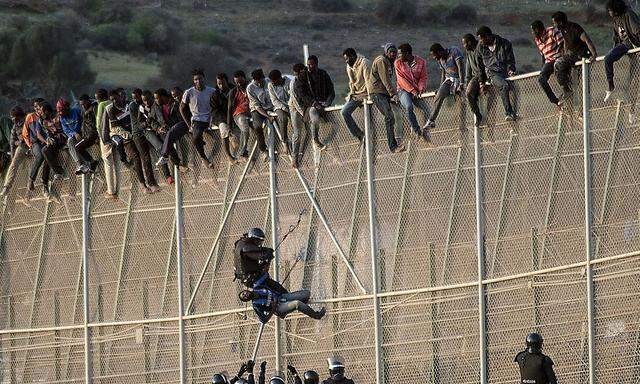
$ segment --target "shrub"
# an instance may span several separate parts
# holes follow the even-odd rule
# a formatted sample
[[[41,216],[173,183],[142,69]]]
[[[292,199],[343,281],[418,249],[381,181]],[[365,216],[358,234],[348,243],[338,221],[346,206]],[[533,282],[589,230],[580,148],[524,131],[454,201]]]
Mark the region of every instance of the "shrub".
[[[343,12],[348,11],[352,8],[351,3],[347,0],[311,0],[310,2],[312,10],[316,12],[333,13]]]
[[[126,37],[128,49],[132,50],[137,49],[142,49],[160,54],[169,53],[173,52],[177,46],[181,43],[183,35],[182,27],[179,21],[169,13],[159,9],[152,9],[136,15],[128,26]]]
[[[460,23],[475,23],[478,17],[476,8],[470,5],[460,4],[449,10],[445,18],[447,22]]]
[[[128,46],[124,46],[120,36],[127,36],[127,27],[124,25],[116,23],[109,23],[107,24],[102,24],[97,26],[90,32],[91,40],[95,45],[108,50],[126,50]]]
[[[375,15],[383,22],[389,24],[396,24],[409,23],[415,20],[417,9],[416,1],[411,0],[379,0],[375,10]]]

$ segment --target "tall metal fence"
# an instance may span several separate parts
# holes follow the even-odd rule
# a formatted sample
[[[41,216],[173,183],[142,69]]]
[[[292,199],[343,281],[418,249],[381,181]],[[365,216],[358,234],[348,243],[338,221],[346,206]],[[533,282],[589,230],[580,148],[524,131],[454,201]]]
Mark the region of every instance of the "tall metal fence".
[[[529,331],[541,332],[561,383],[636,383],[640,374],[640,130],[628,117],[636,105],[638,65],[635,52],[616,66],[623,101],[603,103],[606,83],[602,61],[576,68],[574,109],[561,113],[547,101],[533,73],[513,78],[519,121],[503,122],[503,110],[493,91],[481,99],[488,123],[477,131],[464,100],[453,96],[444,104],[429,148],[412,136],[403,112],[397,111],[397,133],[408,148],[403,154],[389,154],[380,113],[369,105],[356,111],[356,120],[368,135],[364,146],[349,135],[336,108],[327,114],[320,133],[329,148],[316,152],[307,136],[304,158],[299,170],[292,170],[288,157],[273,153],[272,160],[227,166],[217,137],[212,141],[215,169],[205,169],[192,155],[193,171],[155,195],[144,195],[124,168],[120,173],[118,200],[105,199],[104,175],[60,181],[54,188],[57,200],[25,199],[26,189],[17,184],[3,206],[0,235],[0,382],[206,383],[216,371],[235,372],[252,354],[259,325],[253,313],[237,300],[238,286],[232,282],[232,244],[249,226],[265,227],[271,244],[276,242],[303,211],[301,224],[278,249],[274,274],[285,275],[295,263],[287,288],[310,288],[315,304],[328,306],[328,315],[319,322],[294,314],[266,326],[257,359],[268,361],[268,373],[292,363],[300,370],[313,369],[325,375],[327,357],[338,354],[346,360],[347,374],[358,383],[395,382],[460,383],[504,383],[517,381],[517,368],[513,361]],[[17,180],[26,180],[26,164]]]

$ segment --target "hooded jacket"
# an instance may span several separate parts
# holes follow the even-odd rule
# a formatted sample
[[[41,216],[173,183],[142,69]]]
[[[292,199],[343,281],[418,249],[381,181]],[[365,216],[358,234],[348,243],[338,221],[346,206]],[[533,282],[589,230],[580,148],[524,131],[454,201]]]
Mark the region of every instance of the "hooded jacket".
[[[637,14],[632,10],[628,8],[626,12],[620,16],[616,16],[613,18],[614,26],[614,44],[624,43],[631,48],[636,47],[640,47],[640,21]],[[621,35],[620,31],[624,31],[625,35]]]
[[[347,100],[364,100],[368,95],[368,91],[367,84],[371,81],[369,81],[371,62],[363,56],[358,55],[353,66],[346,65],[346,70],[349,80],[349,92],[347,96]]]
[[[394,63],[389,60],[385,55],[381,55],[376,57],[371,65],[368,81],[368,90],[369,94],[382,94],[390,96],[394,96],[397,92],[392,83],[392,79],[394,72]]]
[[[498,35],[493,34],[494,40],[495,50],[491,51],[488,46],[479,43],[476,49],[482,61],[488,76],[493,73],[502,75],[506,77],[509,71],[516,72],[516,63],[511,42]]]

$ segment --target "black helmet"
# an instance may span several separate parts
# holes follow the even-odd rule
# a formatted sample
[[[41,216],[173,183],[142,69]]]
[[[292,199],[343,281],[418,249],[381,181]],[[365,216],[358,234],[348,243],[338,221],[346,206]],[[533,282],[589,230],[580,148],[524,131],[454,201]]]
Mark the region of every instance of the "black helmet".
[[[537,333],[531,333],[527,335],[526,340],[526,344],[527,350],[531,353],[539,353],[541,350],[543,342],[543,339],[541,335]]]
[[[227,384],[229,383],[226,377],[222,374],[215,374],[212,379],[212,384]]]
[[[253,292],[249,290],[243,290],[239,292],[238,296],[241,302],[248,302],[252,300],[253,298]]]
[[[312,370],[309,370],[305,372],[303,376],[304,380],[304,384],[319,384],[319,376],[317,372]]]
[[[331,376],[334,380],[342,380],[344,377],[344,373],[345,367],[342,359],[338,357],[332,357],[327,359],[328,363],[329,372]]]
[[[275,376],[270,379],[269,384],[285,384],[285,382],[282,378],[278,376]]]
[[[264,241],[266,237],[265,234],[262,229],[258,228],[251,228],[247,233],[247,238],[254,239],[256,239],[260,241]]]
[[[236,382],[236,384],[248,384],[248,381],[247,380],[243,378],[239,378]]]

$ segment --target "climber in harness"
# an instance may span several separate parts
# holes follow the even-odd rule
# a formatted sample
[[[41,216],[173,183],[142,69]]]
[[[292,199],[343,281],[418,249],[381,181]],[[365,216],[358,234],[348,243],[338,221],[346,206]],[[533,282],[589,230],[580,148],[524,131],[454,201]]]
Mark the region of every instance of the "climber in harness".
[[[235,242],[234,257],[235,280],[239,280],[245,287],[252,288],[258,283],[277,293],[284,293],[286,291],[281,284],[271,278],[268,271],[270,266],[271,261],[274,257],[274,249],[262,246],[266,236],[261,228],[251,228],[248,232]]]
[[[308,303],[311,293],[307,290],[303,290],[292,292],[277,292],[270,289],[265,285],[258,281],[252,290],[244,290],[239,293],[240,300],[244,302],[252,302],[253,308],[261,323],[266,324],[274,313],[280,319],[295,311],[298,311],[314,319],[319,320],[325,315],[326,311],[324,307],[317,311],[312,308]]]

